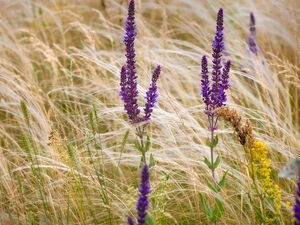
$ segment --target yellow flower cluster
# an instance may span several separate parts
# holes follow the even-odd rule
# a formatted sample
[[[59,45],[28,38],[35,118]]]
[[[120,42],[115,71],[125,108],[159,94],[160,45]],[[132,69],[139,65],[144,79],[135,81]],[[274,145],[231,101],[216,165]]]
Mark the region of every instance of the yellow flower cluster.
[[[268,152],[267,147],[264,143],[256,141],[255,141],[251,149],[251,160],[253,171],[253,173],[257,175],[260,179],[262,186],[263,190],[272,201],[273,201],[275,210],[275,217],[278,217],[280,212],[281,206],[280,204],[281,200],[281,191],[278,185],[273,182],[270,177],[272,170],[270,167],[271,163],[271,159],[267,158]],[[275,219],[277,218],[272,218]]]

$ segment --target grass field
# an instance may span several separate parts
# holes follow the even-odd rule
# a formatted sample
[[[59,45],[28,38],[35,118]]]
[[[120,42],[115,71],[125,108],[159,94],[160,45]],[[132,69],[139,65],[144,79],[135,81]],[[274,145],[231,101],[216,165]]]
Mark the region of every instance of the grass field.
[[[1,2],[0,15],[0,142],[0,225],[29,224],[68,225],[75,224],[126,224],[128,216],[136,217],[141,155],[134,145],[136,138],[135,127],[129,122],[120,95],[120,68],[125,64],[124,27],[129,0],[5,0]],[[142,105],[154,68],[161,64],[162,71],[157,83],[159,95],[147,131],[152,143],[146,159],[153,155],[155,166],[151,167],[151,189],[149,214],[157,225],[186,225],[211,224],[200,201],[199,191],[212,206],[215,195],[207,185],[205,179],[211,180],[211,171],[203,161],[203,157],[210,157],[210,150],[205,141],[210,135],[201,94],[201,57],[206,54],[211,69],[212,42],[215,32],[216,15],[220,7],[224,9],[224,33],[226,60],[230,59],[232,64],[230,73],[227,106],[241,115],[243,125],[248,119],[252,124],[254,138],[268,146],[267,158],[272,160],[270,177],[274,185],[278,185],[281,191],[280,210],[277,214],[273,199],[260,199],[255,189],[251,172],[251,159],[245,147],[241,145],[231,124],[221,119],[217,122],[219,142],[215,149],[215,155],[221,155],[221,162],[215,173],[218,181],[227,170],[226,182],[218,196],[223,203],[224,212],[218,224],[291,224],[291,208],[286,202],[295,203],[296,179],[283,179],[278,177],[279,170],[288,161],[299,155],[300,143],[300,37],[300,0],[239,0],[235,1],[215,0],[135,0],[137,35],[135,43],[139,101]],[[252,11],[255,15],[259,56],[248,54],[249,15]],[[258,191],[263,192],[263,177],[256,177]],[[276,218],[273,222],[262,222],[263,209],[266,216]]]

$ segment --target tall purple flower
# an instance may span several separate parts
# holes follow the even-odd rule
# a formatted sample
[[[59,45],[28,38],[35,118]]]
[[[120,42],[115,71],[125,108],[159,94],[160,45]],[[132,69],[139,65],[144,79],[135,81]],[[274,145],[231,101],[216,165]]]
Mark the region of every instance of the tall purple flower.
[[[300,177],[298,180],[298,184],[297,182],[298,186],[296,192],[296,199],[295,204],[293,208],[294,214],[293,216],[295,219],[294,225],[300,225]]]
[[[144,224],[146,220],[147,212],[149,206],[148,197],[147,195],[151,193],[150,183],[149,178],[150,177],[148,165],[146,164],[145,163],[141,172],[141,178],[139,192],[139,198],[136,207],[136,209],[138,213],[137,222],[138,220],[138,225],[142,225]]]
[[[212,89],[211,102],[213,107],[219,107],[222,105],[221,98],[222,91],[221,80],[221,71],[222,65],[221,63],[222,51],[224,48],[223,36],[223,32],[222,32],[224,28],[223,25],[223,9],[221,8],[218,13],[217,20],[216,33],[213,42],[212,46],[213,52],[212,57],[213,55],[213,59],[212,82],[213,80]]]
[[[226,102],[227,98],[225,92],[230,86],[228,81],[229,77],[229,74],[231,63],[229,60],[222,66],[222,53],[224,49],[223,30],[224,29],[223,24],[223,9],[221,8],[218,13],[217,18],[217,22],[216,31],[212,46],[213,53],[212,55],[213,59],[212,66],[212,84],[210,88],[210,83],[208,73],[208,69],[206,56],[203,56],[201,64],[202,70],[201,75],[202,73],[201,86],[201,93],[204,102],[206,106],[205,112],[208,116],[212,115],[214,109],[221,107]]]
[[[140,111],[138,107],[137,98],[138,94],[137,85],[137,79],[135,63],[135,56],[134,41],[136,36],[135,15],[134,17],[135,11],[134,2],[135,1],[131,0],[128,10],[128,15],[127,19],[125,23],[125,35],[123,41],[126,47],[126,67],[123,66],[121,69],[121,77],[120,75],[121,80],[120,84],[121,88],[120,95],[124,103],[124,108],[127,112],[128,115],[131,122],[137,122]]]
[[[250,28],[248,38],[248,43],[249,51],[253,53],[257,56],[258,54],[258,48],[256,38],[256,34],[255,19],[254,15],[251,11],[250,16]]]
[[[145,116],[140,116],[140,111],[137,99],[138,94],[137,85],[137,79],[135,61],[135,54],[134,43],[136,35],[135,15],[135,11],[134,0],[131,0],[128,9],[128,16],[125,23],[125,30],[124,43],[126,47],[126,66],[121,67],[120,78],[120,85],[121,89],[119,94],[124,102],[124,107],[131,123],[136,123],[150,120],[151,113],[155,104],[157,97],[157,91],[156,82],[159,76],[161,69],[160,65],[155,69],[152,78],[152,82],[149,89],[146,94],[147,101],[144,108]]]

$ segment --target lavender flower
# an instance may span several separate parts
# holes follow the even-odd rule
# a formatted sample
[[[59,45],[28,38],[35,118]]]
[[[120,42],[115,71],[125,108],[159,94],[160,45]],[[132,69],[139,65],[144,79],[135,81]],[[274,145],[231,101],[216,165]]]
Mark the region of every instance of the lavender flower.
[[[131,123],[136,123],[150,120],[150,117],[157,98],[157,91],[156,82],[159,76],[161,69],[159,65],[155,70],[152,77],[152,83],[149,89],[146,94],[147,103],[146,101],[144,112],[145,112],[145,116],[140,116],[140,111],[137,99],[138,94],[137,85],[137,79],[135,61],[135,54],[134,43],[136,35],[135,15],[135,11],[134,0],[131,0],[129,5],[128,12],[128,16],[125,23],[125,30],[124,43],[126,47],[126,66],[121,67],[120,78],[120,85],[121,89],[119,94],[124,102],[124,107]]]
[[[208,70],[207,59],[205,55],[202,58],[201,64],[202,70],[202,75],[201,84],[202,86],[201,95],[204,97],[202,98],[206,106],[205,110],[208,111],[210,103],[210,92],[211,94],[209,83],[209,74]]]
[[[137,222],[138,220],[138,225],[142,225],[145,223],[146,219],[147,211],[149,202],[148,201],[148,197],[147,195],[151,193],[150,183],[149,178],[150,176],[148,166],[147,164],[144,164],[141,174],[141,179],[139,191],[139,198],[136,207],[137,213],[138,211],[138,215]]]
[[[296,192],[296,199],[295,204],[293,208],[294,213],[293,217],[295,218],[294,225],[300,225],[300,177],[298,180],[298,186]]]
[[[129,5],[128,11],[128,15],[127,19],[125,23],[125,30],[124,43],[126,47],[126,57],[127,59],[125,68],[124,65],[121,69],[121,80],[120,84],[121,88],[120,94],[124,103],[124,109],[126,110],[130,120],[133,123],[138,121],[138,116],[140,112],[138,108],[137,97],[138,96],[137,83],[136,79],[137,79],[135,63],[135,57],[134,42],[136,34],[135,29],[136,31],[134,12],[135,10],[134,5],[134,1],[132,0]]]
[[[213,58],[212,73],[212,86],[210,87],[207,62],[206,56],[202,56],[201,68],[202,66],[201,93],[202,97],[205,104],[206,105],[205,112],[208,116],[212,116],[213,110],[222,106],[226,102],[227,98],[225,92],[230,86],[228,81],[229,77],[228,73],[229,74],[231,63],[229,60],[222,67],[222,53],[224,49],[223,32],[224,27],[223,26],[223,9],[221,8],[218,13],[217,20],[216,32],[215,37],[213,41],[212,48],[213,52],[212,56]],[[211,120],[210,129],[213,129],[213,122]]]
[[[256,35],[255,20],[254,14],[251,11],[250,16],[250,28],[248,37],[248,41],[249,51],[253,53],[257,56],[258,54],[258,48],[256,39]]]
[[[152,78],[152,82],[147,92],[146,93],[145,99],[147,100],[145,106],[144,110],[145,114],[144,118],[145,122],[146,120],[150,120],[150,117],[156,102],[157,102],[157,96],[158,98],[157,89],[156,83],[160,73],[161,69],[160,65],[159,67],[158,65],[154,71]]]
[[[134,225],[134,222],[132,218],[130,217],[128,217],[127,224],[130,225]]]

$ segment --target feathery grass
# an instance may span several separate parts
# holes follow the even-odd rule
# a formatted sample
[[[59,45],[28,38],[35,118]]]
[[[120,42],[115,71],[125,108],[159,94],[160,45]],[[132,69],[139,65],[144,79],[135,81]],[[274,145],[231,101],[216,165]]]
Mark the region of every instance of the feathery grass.
[[[125,64],[124,47],[122,41],[128,1],[115,0],[83,1],[8,0],[2,2],[0,29],[0,119],[0,197],[0,224],[126,224],[128,216],[134,216],[138,195],[140,154],[134,147],[135,128],[129,124],[119,94],[120,67]],[[281,207],[276,224],[291,224],[291,212],[286,200],[294,204],[296,180],[278,179],[278,171],[287,160],[299,155],[300,124],[299,71],[300,66],[299,15],[300,2],[292,0],[272,1],[256,1],[242,0],[231,2],[218,0],[214,1],[158,1],[144,0],[136,2],[136,19],[138,34],[135,43],[140,96],[138,101],[142,103],[155,65],[161,65],[162,73],[157,83],[159,95],[157,104],[151,117],[151,125],[147,127],[151,142],[150,152],[155,160],[155,166],[151,168],[151,189],[149,213],[157,224],[177,224],[181,225],[210,224],[204,212],[198,194],[200,190],[212,203],[214,198],[204,179],[212,174],[201,159],[210,155],[210,150],[204,143],[209,134],[207,130],[207,119],[203,111],[205,107],[200,97],[200,63],[202,55],[206,55],[211,63],[211,44],[215,30],[215,15],[219,8],[224,8],[225,48],[232,63],[227,105],[237,111],[243,120],[251,120],[254,138],[268,146],[268,157],[272,160],[270,178],[281,190]],[[257,224],[253,187],[248,165],[250,159],[228,122],[220,122],[218,131],[219,143],[215,151],[223,158],[215,174],[218,181],[227,170],[226,183],[220,195],[225,210],[219,224]],[[249,16],[252,11],[255,15],[257,39],[260,49],[258,56],[249,56],[247,42],[249,27]],[[268,202],[266,211],[274,212],[274,205]]]

